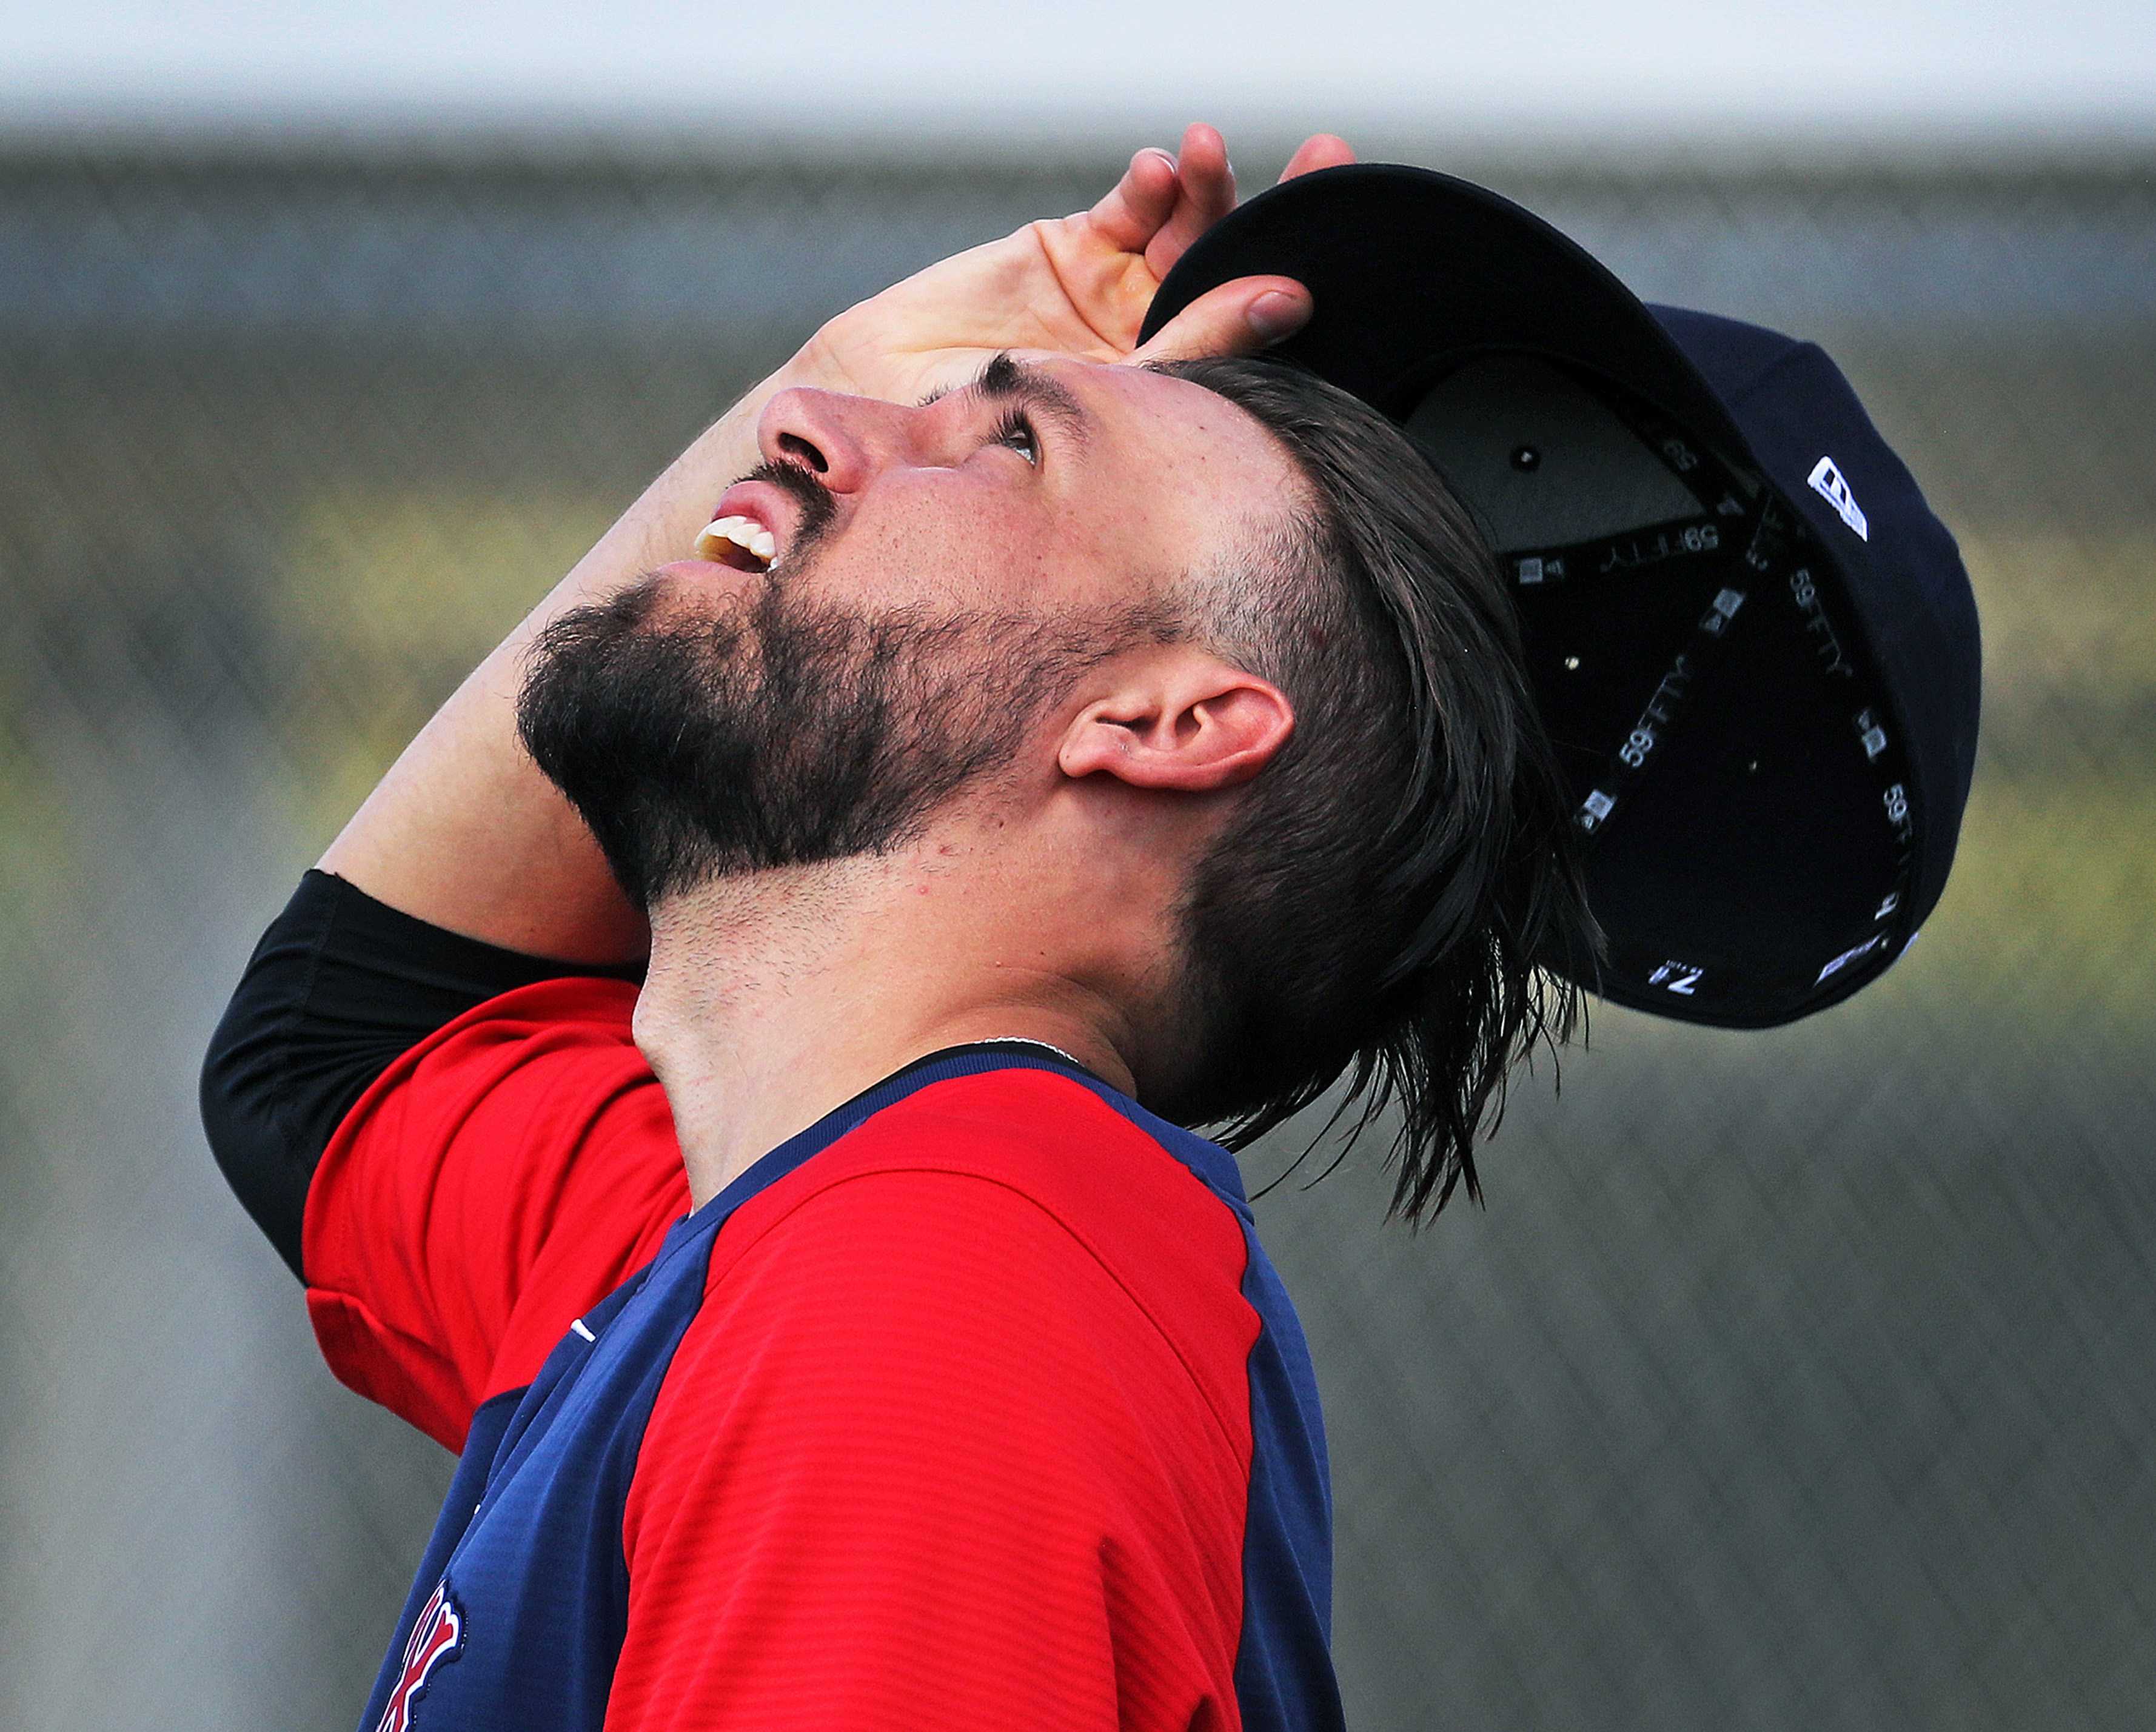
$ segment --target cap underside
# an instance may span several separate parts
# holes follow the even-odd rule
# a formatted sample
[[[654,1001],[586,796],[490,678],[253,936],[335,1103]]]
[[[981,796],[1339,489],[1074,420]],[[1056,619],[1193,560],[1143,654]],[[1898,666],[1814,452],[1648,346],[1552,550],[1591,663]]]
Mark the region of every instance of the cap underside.
[[[1241,274],[1278,271],[1311,286],[1318,317],[1276,351],[1389,415],[1478,518],[1519,611],[1528,672],[1584,833],[1589,901],[1610,943],[1595,989],[1613,999],[1683,1020],[1749,1027],[1784,1022],[1848,996],[1905,946],[1917,823],[1899,720],[1865,646],[1837,565],[1758,467],[1727,407],[1653,315],[1598,263],[1549,226],[1486,190],[1424,172],[1373,166],[1325,171],[1262,194],[1196,243],[1156,297],[1147,334],[1209,286]]]
[[[1691,1021],[1777,1022],[1840,996],[1893,956],[1910,858],[1907,802],[1892,799],[1900,765],[1877,679],[1832,624],[1836,579],[1805,529],[1756,474],[1718,459],[1615,385],[1537,355],[1481,353],[1435,380],[1402,418],[1404,430],[1475,514],[1519,607],[1527,670],[1587,843],[1590,900],[1612,943],[1599,986],[1606,996]]]

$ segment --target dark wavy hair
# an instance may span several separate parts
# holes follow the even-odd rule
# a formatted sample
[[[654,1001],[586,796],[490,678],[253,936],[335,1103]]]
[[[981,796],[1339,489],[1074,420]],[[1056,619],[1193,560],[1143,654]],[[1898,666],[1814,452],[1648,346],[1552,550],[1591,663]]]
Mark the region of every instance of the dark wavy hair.
[[[1479,1200],[1473,1145],[1502,1115],[1507,1079],[1515,1063],[1570,1037],[1578,1010],[1577,990],[1548,966],[1591,971],[1600,940],[1586,907],[1562,784],[1527,687],[1516,619],[1491,558],[1462,504],[1394,425],[1353,397],[1282,361],[1214,358],[1160,368],[1227,397],[1272,433],[1300,469],[1309,494],[1226,569],[1194,578],[1186,602],[1199,632],[1286,691],[1297,715],[1291,741],[1249,790],[1196,869],[1183,915],[1187,995],[1204,1030],[1199,1058],[1169,1110],[1240,1148],[1320,1098],[1344,1074],[1358,1133],[1395,1100],[1400,1114],[1393,1212],[1420,1222],[1461,1186]]]

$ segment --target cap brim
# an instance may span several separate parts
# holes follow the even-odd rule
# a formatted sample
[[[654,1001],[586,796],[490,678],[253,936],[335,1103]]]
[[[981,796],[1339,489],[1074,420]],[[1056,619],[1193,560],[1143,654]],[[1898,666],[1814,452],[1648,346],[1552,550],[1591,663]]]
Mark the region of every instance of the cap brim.
[[[1163,283],[1147,315],[1142,341],[1208,290],[1242,275],[1286,274],[1311,290],[1317,312],[1306,328],[1268,352],[1302,366],[1399,420],[1431,377],[1479,351],[1528,352],[1598,372],[1657,406],[1732,462],[1754,467],[1746,441],[1696,368],[1640,300],[1596,259],[1553,227],[1500,195],[1450,176],[1400,165],[1365,164],[1318,171],[1282,183],[1248,202],[1196,241]]]

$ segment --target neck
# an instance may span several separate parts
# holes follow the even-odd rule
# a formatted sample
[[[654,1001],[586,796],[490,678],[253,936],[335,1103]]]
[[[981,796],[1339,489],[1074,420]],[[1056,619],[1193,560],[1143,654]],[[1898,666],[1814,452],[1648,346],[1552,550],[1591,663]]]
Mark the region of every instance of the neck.
[[[653,910],[651,964],[635,1017],[636,1038],[667,1089],[695,1204],[700,1206],[766,1152],[911,1061],[945,1048],[995,1038],[1024,1038],[1058,1048],[1118,1088],[1132,1090],[1132,1030],[1116,998],[1043,942],[1043,922],[1005,919],[1004,874],[969,869],[963,851],[944,845],[718,882]]]

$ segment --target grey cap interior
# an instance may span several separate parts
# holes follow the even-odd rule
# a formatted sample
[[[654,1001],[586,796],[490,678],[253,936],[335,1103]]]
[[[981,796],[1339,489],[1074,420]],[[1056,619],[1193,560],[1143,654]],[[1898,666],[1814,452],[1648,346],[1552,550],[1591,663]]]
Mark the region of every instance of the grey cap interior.
[[[1499,355],[1473,360],[1438,382],[1409,417],[1403,429],[1479,517],[1496,553],[1552,547],[1616,536],[1648,525],[1698,515],[1702,507],[1655,452],[1608,407],[1555,366],[1529,355]]]

